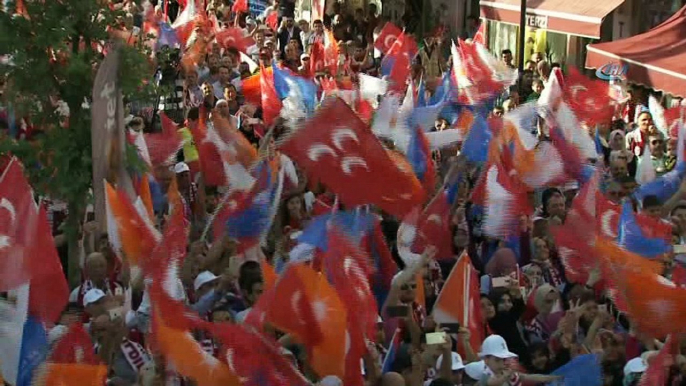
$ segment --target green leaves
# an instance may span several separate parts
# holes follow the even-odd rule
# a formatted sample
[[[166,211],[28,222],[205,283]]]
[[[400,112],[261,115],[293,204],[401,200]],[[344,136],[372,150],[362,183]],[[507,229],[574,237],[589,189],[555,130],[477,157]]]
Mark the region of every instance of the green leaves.
[[[110,10],[105,2],[96,0],[72,0],[32,1],[25,1],[29,19],[0,12],[0,54],[12,57],[10,65],[0,65],[0,72],[8,78],[5,94],[19,117],[28,117],[40,134],[30,142],[0,137],[0,154],[12,153],[20,158],[25,166],[32,184],[38,193],[76,205],[88,204],[92,179],[92,166],[89,103],[96,71],[103,57],[99,50],[109,38],[107,29],[117,25],[124,12]],[[124,98],[138,100],[151,98],[151,87],[147,81],[152,78],[153,70],[146,47],[124,47],[120,76]],[[62,127],[64,119],[56,110],[58,100],[67,105],[70,115],[67,128]],[[135,170],[140,165],[132,165]],[[78,212],[78,208],[69,208]]]

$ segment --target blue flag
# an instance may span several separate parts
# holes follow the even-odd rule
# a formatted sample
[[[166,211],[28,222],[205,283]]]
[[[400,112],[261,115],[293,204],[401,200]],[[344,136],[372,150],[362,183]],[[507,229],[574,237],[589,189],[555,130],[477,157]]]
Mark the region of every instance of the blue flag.
[[[282,100],[290,96],[293,97],[302,102],[308,113],[314,112],[317,93],[317,86],[310,80],[293,74],[289,71],[278,67],[275,62],[272,65],[273,70],[274,86],[277,94]]]
[[[566,364],[554,371],[551,375],[556,375],[564,377],[557,381],[548,384],[548,386],[603,386],[603,377],[600,365],[600,360],[596,354],[589,354],[576,357]]]
[[[492,134],[489,128],[486,120],[482,115],[478,114],[474,117],[474,121],[470,130],[462,146],[462,154],[470,161],[476,163],[483,163],[487,161],[489,144],[492,138]]]
[[[19,367],[17,377],[17,386],[31,386],[32,382],[33,372],[46,358],[48,350],[47,334],[42,324],[35,317],[29,316],[24,325],[19,362]]]
[[[671,251],[671,244],[661,238],[651,238],[644,235],[643,231],[637,222],[630,202],[625,202],[622,207],[622,211],[619,220],[618,244],[622,247],[633,253],[649,258],[654,258]]]

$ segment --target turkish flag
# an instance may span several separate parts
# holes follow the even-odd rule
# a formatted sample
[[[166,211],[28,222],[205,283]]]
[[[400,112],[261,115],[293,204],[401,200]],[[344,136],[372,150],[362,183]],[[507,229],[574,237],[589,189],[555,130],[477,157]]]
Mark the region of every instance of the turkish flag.
[[[440,260],[454,257],[452,248],[453,242],[450,217],[450,205],[448,201],[447,192],[443,189],[438,192],[434,198],[424,210],[420,216],[417,223],[417,227],[419,239],[415,244],[413,249],[415,253],[420,253],[425,249],[427,245],[434,245],[437,249],[437,256]]]
[[[271,30],[275,31],[277,30],[278,18],[278,14],[275,10],[271,10],[265,19],[265,23],[269,26]]]
[[[198,151],[200,166],[206,184],[210,186],[222,186],[226,185],[226,176],[224,172],[223,161],[220,153],[219,148],[213,139],[217,139],[219,137],[209,135],[207,126],[202,122],[198,123],[189,127],[192,134],[195,145]]]
[[[384,54],[387,54],[393,46],[396,41],[402,36],[403,31],[391,22],[387,22],[374,42],[374,47],[380,51]]]
[[[313,118],[307,121],[304,127],[293,134],[280,146],[281,150],[307,171],[312,178],[322,182],[340,197],[342,203],[352,206],[374,203],[387,212],[395,215],[402,216],[415,206],[421,204],[426,196],[420,183],[410,170],[401,170],[392,160],[372,131],[341,98],[333,98],[326,101]]]
[[[226,355],[226,360],[229,366],[241,380],[241,385],[300,386],[306,386],[310,384],[287,359],[282,353],[281,348],[277,343],[253,329],[245,327],[241,325],[225,323],[211,324],[211,334],[221,343]]]
[[[163,113],[160,113],[160,115],[162,126],[162,133],[145,133],[144,136],[152,166],[155,166],[164,163],[174,156],[182,146],[183,142],[182,136],[177,132],[178,128],[174,122]]]
[[[233,5],[232,8],[232,12],[237,13],[243,12],[247,12],[249,8],[247,0],[236,0]]]
[[[614,113],[614,109],[608,108],[613,102],[607,91],[608,87],[607,83],[599,80],[593,80],[586,77],[580,73],[574,67],[570,67],[567,74],[564,84],[564,89],[565,99],[569,106],[575,113],[579,120],[586,123],[589,127],[599,124],[610,124]]]
[[[477,44],[470,44],[460,40],[458,46],[453,46],[453,59],[454,65],[453,72],[457,83],[463,91],[459,94],[458,101],[467,104],[473,104],[489,98],[495,93],[502,89],[505,84],[497,81],[494,76],[494,72],[482,58],[479,52]]]
[[[45,321],[53,322],[57,320],[68,298],[68,288],[59,257],[56,250],[44,207],[38,208],[33,198],[33,192],[23,173],[23,167],[18,159],[13,158],[0,178],[0,291],[6,291],[17,287],[30,281],[31,285],[29,304],[29,313]]]
[[[239,28],[230,27],[218,32],[215,36],[216,41],[222,48],[227,49],[231,47],[238,49],[240,51],[245,53],[249,47],[255,44],[254,40],[250,37],[246,37],[243,35],[243,31]]]
[[[14,157],[0,179],[0,292],[15,288],[27,282],[31,277],[29,254],[33,244],[38,241],[36,230],[38,223],[38,213],[31,188],[23,175],[23,169],[19,160]]]

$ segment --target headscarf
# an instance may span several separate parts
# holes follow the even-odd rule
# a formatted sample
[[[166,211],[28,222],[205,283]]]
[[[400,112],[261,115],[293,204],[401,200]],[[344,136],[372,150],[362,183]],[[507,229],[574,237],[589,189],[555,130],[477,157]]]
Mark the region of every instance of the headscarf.
[[[609,134],[608,146],[608,148],[613,141],[614,139],[618,135],[622,137],[622,141],[621,142],[623,145],[621,150],[625,150],[626,148],[625,137],[625,133],[621,130],[614,130]]]
[[[512,249],[506,248],[501,248],[496,251],[486,265],[485,270],[486,274],[492,277],[500,277],[508,275],[517,269],[517,262],[515,254]]]
[[[534,306],[539,313],[539,314],[543,313],[542,311],[546,305],[545,303],[545,299],[548,294],[552,292],[556,293],[559,297],[559,291],[554,287],[549,284],[545,283],[536,288],[533,301],[534,301]],[[554,303],[551,307],[551,310],[554,305]],[[550,311],[546,312],[549,313]]]

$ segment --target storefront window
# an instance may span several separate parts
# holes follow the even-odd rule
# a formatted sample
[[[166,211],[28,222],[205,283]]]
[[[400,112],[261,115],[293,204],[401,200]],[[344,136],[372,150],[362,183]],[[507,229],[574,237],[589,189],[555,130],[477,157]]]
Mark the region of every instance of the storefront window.
[[[510,49],[516,57],[518,50],[517,48],[518,44],[518,26],[509,24],[491,21],[489,20],[487,25],[488,31],[488,48],[494,53],[499,56],[501,51],[505,49]],[[515,63],[517,62],[515,58]]]

